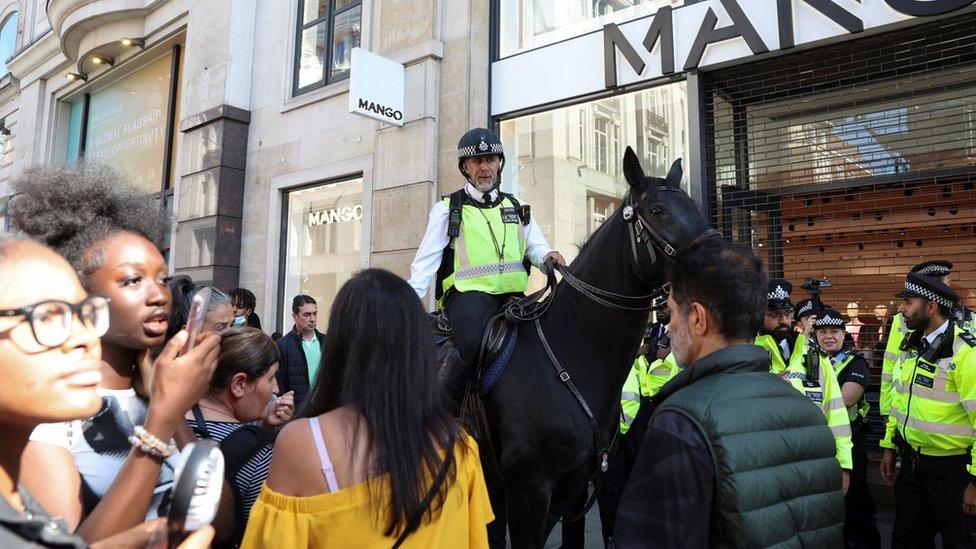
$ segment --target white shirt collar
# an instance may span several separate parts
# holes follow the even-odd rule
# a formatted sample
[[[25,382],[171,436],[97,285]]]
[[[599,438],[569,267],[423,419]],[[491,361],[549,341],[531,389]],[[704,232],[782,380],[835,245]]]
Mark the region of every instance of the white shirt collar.
[[[464,187],[467,194],[478,203],[483,203],[483,193],[480,191],[473,185],[469,182]],[[498,196],[498,192],[497,188],[492,190],[489,194],[492,202],[496,201]]]
[[[929,334],[924,337],[928,342],[931,345],[939,335],[947,330],[949,326],[949,321],[947,320],[944,324]]]

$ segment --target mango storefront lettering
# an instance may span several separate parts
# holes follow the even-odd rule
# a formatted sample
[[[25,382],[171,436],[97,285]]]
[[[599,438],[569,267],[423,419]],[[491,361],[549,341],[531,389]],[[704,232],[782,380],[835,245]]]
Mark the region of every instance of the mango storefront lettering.
[[[313,226],[362,220],[363,214],[363,207],[360,203],[355,205],[309,212],[308,217],[308,225]]]

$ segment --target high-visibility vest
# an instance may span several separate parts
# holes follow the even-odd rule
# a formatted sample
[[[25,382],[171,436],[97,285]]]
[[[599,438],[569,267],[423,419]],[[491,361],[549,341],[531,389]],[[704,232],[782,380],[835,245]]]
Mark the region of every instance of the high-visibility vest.
[[[778,375],[785,371],[787,365],[782,355],[781,349],[771,335],[760,335],[755,338],[754,344],[764,349],[769,353],[771,360],[770,372]]]
[[[802,357],[806,350],[806,337],[802,334],[798,335],[791,350],[789,361],[785,360],[782,355],[782,350],[778,344],[772,336],[763,334],[756,337],[754,344],[765,349],[770,354],[771,362],[770,372],[780,376],[787,368],[789,362],[799,360],[802,366]]]
[[[805,395],[821,409],[834,436],[836,447],[836,456],[842,469],[853,469],[851,431],[847,411],[834,370],[827,356],[819,352],[817,378],[807,380],[804,360],[804,353],[793,352],[785,371],[780,375],[796,389]]]
[[[454,239],[454,259],[453,272],[443,280],[442,285],[445,294],[452,286],[461,292],[476,291],[497,295],[525,291],[528,281],[528,275],[523,262],[526,251],[526,228],[523,224],[516,208],[509,198],[505,197],[495,207],[481,208],[471,204],[463,204],[462,209],[462,218],[459,235]],[[450,197],[444,199],[446,207],[450,208]]]
[[[869,412],[869,404],[866,399],[863,393],[856,406],[847,407],[849,421],[852,423],[860,416],[862,419],[866,419]],[[858,356],[856,353],[845,353],[840,361],[835,362],[835,356],[831,360],[835,376],[839,376],[844,369]]]
[[[921,454],[935,456],[961,455],[971,451],[976,430],[976,338],[955,324],[950,324],[953,336],[951,357],[929,361],[919,355],[917,349],[909,349],[900,353],[893,370],[892,395],[892,412],[888,418],[885,435],[880,444],[883,448],[896,449],[894,441],[896,434],[907,444]],[[970,474],[976,474],[972,461],[969,467]]]
[[[621,399],[621,403],[620,434],[626,434],[635,418],[639,410],[642,391],[641,381],[645,374],[648,365],[646,356],[642,355],[635,360],[622,388]]]
[[[667,382],[681,371],[674,357],[673,353],[669,353],[664,359],[656,359],[647,367],[645,380],[642,384],[642,396],[650,398],[656,395]]]
[[[903,316],[899,313],[893,316],[888,332],[888,337],[883,357],[880,392],[879,397],[879,413],[883,416],[887,416],[891,413],[892,405],[892,390],[893,368],[899,357],[901,343],[910,332],[905,325]]]
[[[653,397],[671,379],[680,371],[672,352],[667,357],[649,362],[646,355],[639,356],[635,361],[622,389],[621,400],[621,410],[620,433],[626,434],[639,410],[642,397],[647,398]]]

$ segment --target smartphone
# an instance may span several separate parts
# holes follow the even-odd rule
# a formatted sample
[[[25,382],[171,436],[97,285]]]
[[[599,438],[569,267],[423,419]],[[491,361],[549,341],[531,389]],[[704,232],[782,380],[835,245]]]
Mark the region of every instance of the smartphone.
[[[186,329],[188,333],[188,337],[182,350],[182,354],[186,354],[194,347],[196,340],[202,329],[211,297],[212,291],[210,287],[204,287],[195,294],[192,300],[187,320]]]
[[[204,439],[189,444],[181,451],[179,463],[175,471],[175,478],[171,492],[171,498],[167,521],[168,547],[175,548],[186,538],[189,533],[200,529],[211,523],[215,517],[220,500],[224,476],[224,457],[217,443],[209,439]]]

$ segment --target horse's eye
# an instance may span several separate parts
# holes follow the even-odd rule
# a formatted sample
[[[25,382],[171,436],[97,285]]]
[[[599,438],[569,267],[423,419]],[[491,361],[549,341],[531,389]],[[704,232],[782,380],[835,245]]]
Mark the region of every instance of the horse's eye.
[[[664,209],[659,205],[655,205],[651,207],[650,212],[653,215],[660,215],[664,213]]]

